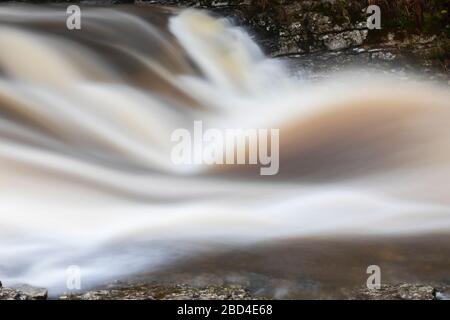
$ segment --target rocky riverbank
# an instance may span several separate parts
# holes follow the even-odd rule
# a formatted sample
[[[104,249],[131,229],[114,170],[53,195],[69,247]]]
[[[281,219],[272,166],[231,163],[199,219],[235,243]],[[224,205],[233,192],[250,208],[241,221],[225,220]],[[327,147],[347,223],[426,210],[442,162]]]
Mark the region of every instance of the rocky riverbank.
[[[104,287],[89,291],[73,293],[65,293],[53,298],[61,300],[245,300],[266,299],[271,297],[263,297],[252,294],[249,290],[241,286],[236,285],[224,286],[210,286],[198,288],[183,284],[179,285],[161,285],[138,282],[122,282],[118,281]],[[354,300],[450,300],[450,288],[444,286],[438,287],[429,285],[411,284],[399,284],[397,285],[384,285],[378,290],[370,290],[365,287],[348,291],[347,295],[347,299]],[[12,288],[6,288],[0,287],[0,300],[44,300],[48,298],[47,290],[26,285],[23,285]]]
[[[155,284],[139,283],[129,283],[117,282],[100,289],[79,293],[66,293],[59,296],[60,300],[102,300],[106,299],[131,300],[245,300],[258,299],[258,297],[251,295],[247,289],[240,286],[210,286],[198,288],[184,284],[168,286],[164,286]]]
[[[237,285],[221,286],[208,286],[199,288],[190,286],[184,284],[174,285],[160,285],[152,283],[116,281],[103,287],[87,291],[64,293],[50,299],[65,300],[244,300],[259,299],[263,298],[251,294],[246,288]],[[0,300],[45,300],[49,298],[47,289],[29,286],[30,285],[20,285],[12,288],[0,287]]]
[[[35,287],[28,285],[18,285],[13,288],[3,287],[0,281],[0,300],[44,300],[48,298],[48,290],[44,288]]]
[[[450,300],[450,292],[448,287],[437,287],[428,285],[412,284],[399,284],[397,285],[384,285],[378,290],[371,290],[364,288],[358,290],[354,290],[350,296],[350,299],[365,300]]]

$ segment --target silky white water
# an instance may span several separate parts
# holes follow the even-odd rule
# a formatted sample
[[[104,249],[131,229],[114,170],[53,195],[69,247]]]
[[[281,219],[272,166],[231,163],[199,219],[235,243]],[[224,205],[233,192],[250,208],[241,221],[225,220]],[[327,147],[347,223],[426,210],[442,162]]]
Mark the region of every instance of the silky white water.
[[[349,74],[312,85],[289,76],[281,62],[267,58],[244,30],[200,11],[186,10],[181,12],[156,8],[89,8],[82,11],[82,30],[68,31],[65,26],[65,8],[43,8],[0,5],[0,279],[7,285],[21,282],[62,290],[66,289],[66,268],[74,264],[81,267],[83,285],[175,265],[187,257],[195,257],[218,248],[280,241],[289,238],[325,235],[346,236],[425,235],[450,232],[450,94],[448,89],[421,83],[403,83],[373,74],[356,77]],[[177,128],[191,129],[195,120],[202,120],[206,126],[214,128],[280,128],[280,173],[274,176],[259,176],[259,170],[242,166],[175,166],[171,160],[171,133]]]

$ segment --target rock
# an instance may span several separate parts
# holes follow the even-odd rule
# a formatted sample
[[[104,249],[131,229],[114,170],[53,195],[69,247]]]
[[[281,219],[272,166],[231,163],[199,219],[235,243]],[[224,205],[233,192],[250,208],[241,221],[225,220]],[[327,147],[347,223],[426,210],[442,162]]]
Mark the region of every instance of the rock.
[[[33,300],[43,300],[47,299],[48,294],[48,290],[44,288],[34,287],[29,285],[23,284],[21,285],[17,286],[16,285],[15,290],[19,291],[22,295],[24,295]]]
[[[18,300],[15,298],[18,298],[18,292],[12,289],[0,287],[0,300]]]
[[[64,293],[58,299],[65,300],[152,300],[156,299],[161,300],[210,300],[214,299],[227,300],[243,300],[256,299],[246,289],[240,286],[228,285],[230,286],[207,286],[198,288],[183,284],[179,285],[160,285],[140,283],[122,283],[120,287],[115,287],[115,289],[107,289],[112,287],[107,285],[105,289],[99,289],[81,293]]]
[[[28,285],[22,284],[24,285],[19,285],[13,288],[7,288],[0,286],[0,300],[43,300],[47,299],[48,293],[47,289],[35,287]]]
[[[102,288],[79,293],[64,293],[59,296],[59,300],[243,300],[266,299],[263,297],[252,295],[249,290],[239,285],[223,285],[196,287],[184,284],[170,285],[155,284],[136,282],[115,282]],[[348,299],[367,300],[450,300],[450,286],[434,286],[422,284],[411,284],[405,283],[394,285],[384,285],[378,290],[370,290],[365,287],[360,289],[352,290],[346,294]],[[13,288],[8,288],[2,287],[0,282],[0,300],[30,300],[47,299],[47,290],[42,288],[34,287],[27,285],[20,285]]]
[[[435,296],[437,300],[450,300],[450,287],[445,287],[447,288],[440,288],[436,289],[436,291]]]
[[[198,287],[184,284],[170,285],[153,284],[134,282],[121,282],[120,286],[110,289],[106,289],[102,288],[81,293],[66,293],[61,295],[58,299],[65,300],[152,300],[230,300],[239,300],[266,299],[251,294],[248,290],[240,285],[222,285]],[[428,285],[412,284],[405,283],[396,285],[383,285],[380,290],[370,290],[364,287],[356,290],[352,290],[346,294],[347,298],[353,300],[425,300],[450,299],[450,287],[436,287]],[[104,286],[107,288],[111,286]]]
[[[440,291],[429,285],[407,284],[399,284],[397,285],[384,285],[379,289],[374,289],[370,290],[366,288],[358,290],[352,294],[352,299],[373,300],[429,300],[444,299],[446,296],[442,288]]]
[[[379,51],[381,52],[376,52],[372,53],[372,59],[376,59],[386,61],[393,61],[396,57],[396,55],[390,52],[383,52]]]

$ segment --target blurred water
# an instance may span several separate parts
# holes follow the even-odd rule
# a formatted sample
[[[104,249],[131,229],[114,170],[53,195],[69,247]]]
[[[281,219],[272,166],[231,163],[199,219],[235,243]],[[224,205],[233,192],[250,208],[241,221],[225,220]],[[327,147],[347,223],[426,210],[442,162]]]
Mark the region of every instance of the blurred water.
[[[449,234],[450,226],[450,94],[447,89],[424,83],[404,83],[372,73],[361,79],[349,73],[319,83],[309,84],[290,77],[281,62],[266,58],[247,33],[224,20],[199,11],[146,7],[82,8],[82,30],[67,31],[65,8],[3,5],[0,10],[0,278],[5,285],[22,282],[63,290],[66,282],[66,267],[80,265],[85,285],[139,272],[175,268],[185,259],[197,258],[222,249],[281,242],[286,239],[317,237],[414,237]],[[202,120],[206,126],[214,128],[280,128],[280,173],[275,176],[259,176],[259,170],[248,166],[178,167],[170,160],[171,132],[177,128],[192,128],[193,120]],[[274,268],[282,272],[284,265],[272,262]],[[448,251],[443,251],[443,261],[448,261]]]

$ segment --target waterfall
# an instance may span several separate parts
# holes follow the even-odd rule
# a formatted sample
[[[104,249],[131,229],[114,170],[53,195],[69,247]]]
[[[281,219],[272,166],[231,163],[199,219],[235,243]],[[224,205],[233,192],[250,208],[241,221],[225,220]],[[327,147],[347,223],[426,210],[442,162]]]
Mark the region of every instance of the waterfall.
[[[0,278],[4,284],[26,283],[64,290],[67,266],[80,265],[85,285],[174,265],[186,258],[199,256],[217,248],[248,246],[302,237],[331,236],[410,236],[449,233],[450,227],[450,96],[448,89],[422,82],[408,83],[373,73],[363,77],[345,73],[330,80],[309,83],[288,74],[286,65],[282,61],[267,58],[248,33],[225,19],[214,17],[203,11],[146,7],[82,8],[82,30],[67,30],[65,8],[1,5],[0,10]],[[276,128],[280,130],[280,169],[277,175],[261,176],[254,166],[213,165],[209,166],[176,166],[171,159],[171,133],[178,128],[191,129],[197,119],[209,128]]]

